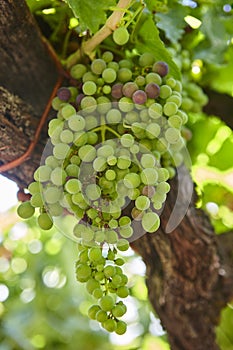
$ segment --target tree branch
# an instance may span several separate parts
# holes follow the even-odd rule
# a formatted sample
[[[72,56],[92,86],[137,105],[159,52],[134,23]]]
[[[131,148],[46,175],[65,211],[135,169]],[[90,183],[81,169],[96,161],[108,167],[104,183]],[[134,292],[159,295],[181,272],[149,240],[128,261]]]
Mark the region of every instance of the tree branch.
[[[83,55],[87,55],[90,56],[90,55],[98,45],[112,33],[117,27],[120,21],[123,17],[125,13],[126,9],[127,9],[131,2],[131,0],[120,0],[117,5],[117,8],[107,20],[104,26],[91,38],[82,44],[81,48],[79,49],[67,59],[66,67],[69,69],[82,58]]]
[[[215,350],[219,349],[215,341],[215,326],[219,321],[221,310],[228,302],[233,289],[232,272],[225,258],[225,250],[221,250],[208,217],[202,211],[195,208],[196,197],[194,195],[185,216],[177,228],[172,233],[166,234],[166,228],[177,197],[178,182],[176,178],[171,181],[171,188],[163,211],[161,215],[161,227],[156,233],[144,235],[139,239],[131,243],[132,247],[141,255],[147,266],[147,284],[151,303],[160,318],[163,325],[167,331],[172,350],[199,350],[208,349]],[[180,205],[187,200],[187,190],[192,184],[191,178],[187,176],[187,170],[182,166],[183,179],[181,188]]]

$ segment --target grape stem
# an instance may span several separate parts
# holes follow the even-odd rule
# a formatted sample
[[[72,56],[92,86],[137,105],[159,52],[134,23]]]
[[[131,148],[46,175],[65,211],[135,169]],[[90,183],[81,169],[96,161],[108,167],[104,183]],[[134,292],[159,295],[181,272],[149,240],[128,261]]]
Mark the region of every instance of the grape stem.
[[[84,42],[78,50],[68,57],[66,64],[66,68],[69,69],[75,64],[85,55],[91,56],[91,54],[100,43],[110,35],[112,34],[112,33],[117,27],[120,21],[123,17],[129,6],[131,2],[131,0],[119,0],[115,10],[112,14],[107,20],[103,27],[92,37],[88,40]]]
[[[105,132],[108,131],[110,132],[118,138],[122,137],[118,134],[115,130],[108,126],[108,125],[105,124],[100,126],[92,130],[92,132],[96,132],[101,131],[101,139],[103,143],[105,140]]]

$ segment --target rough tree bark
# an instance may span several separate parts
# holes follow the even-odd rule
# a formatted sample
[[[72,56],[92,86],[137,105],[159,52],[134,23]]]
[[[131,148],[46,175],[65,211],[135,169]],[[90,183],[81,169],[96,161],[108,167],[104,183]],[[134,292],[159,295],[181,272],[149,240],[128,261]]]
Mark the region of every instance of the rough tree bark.
[[[27,149],[34,135],[37,126],[57,78],[57,70],[55,65],[48,53],[39,30],[24,1],[4,0],[0,0],[0,107],[0,164],[7,163],[22,155]],[[41,139],[37,146],[37,149],[28,161],[24,163],[16,169],[8,171],[5,175],[12,179],[21,187],[25,187],[31,181],[33,173],[40,161],[41,154],[46,140],[46,125]]]
[[[161,229],[155,234],[146,234],[130,244],[141,255],[147,265],[147,282],[150,300],[168,334],[172,350],[217,350],[214,328],[219,321],[220,311],[233,296],[233,256],[232,252],[233,242],[233,234],[231,233],[217,237],[214,233],[207,216],[201,211],[195,208],[195,195],[190,203],[189,208],[183,220],[173,232],[167,235],[165,228],[176,200],[178,184],[177,177],[171,181],[171,189],[164,209],[161,216]],[[44,46],[39,32],[24,2],[16,2],[12,0],[0,0],[0,56],[1,60],[0,83],[0,134],[0,158],[2,163],[7,162],[22,154],[26,149],[32,138],[39,119],[57,78],[57,71]],[[26,186],[30,183],[34,169],[38,165],[43,147],[46,141],[46,132],[41,134],[40,144],[34,151],[30,160],[3,175],[16,181],[21,186]],[[186,191],[192,184],[191,178],[187,176],[185,170],[181,167],[181,173],[183,177],[181,200],[186,200]]]

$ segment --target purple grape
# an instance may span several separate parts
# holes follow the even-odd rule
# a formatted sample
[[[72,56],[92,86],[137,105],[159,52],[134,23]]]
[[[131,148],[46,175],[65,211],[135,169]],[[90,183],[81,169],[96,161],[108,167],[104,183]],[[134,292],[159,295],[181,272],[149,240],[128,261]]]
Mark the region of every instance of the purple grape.
[[[64,101],[68,101],[70,99],[71,95],[71,93],[69,89],[65,87],[60,87],[62,88],[59,88],[57,92],[57,96],[60,100]]]
[[[111,93],[112,97],[116,99],[120,99],[123,95],[122,91],[123,85],[124,84],[118,83],[116,85],[115,83],[112,87]]]
[[[160,93],[160,89],[159,85],[156,84],[156,83],[150,82],[152,83],[148,83],[145,88],[145,91],[148,97],[149,98],[150,98],[154,99],[158,97]]]
[[[79,106],[82,100],[85,96],[85,95],[81,93],[82,94],[79,94],[76,98],[76,104]]]
[[[154,186],[149,185],[145,185],[147,186],[144,186],[142,190],[142,194],[148,197],[148,198],[152,198],[156,191],[155,190]]]
[[[147,99],[147,97],[146,93],[142,90],[137,90],[137,91],[133,93],[132,98],[132,99],[135,104],[139,104],[140,105],[146,103]]]
[[[124,84],[122,91],[124,96],[129,97],[131,98],[134,92],[136,92],[138,89],[138,87],[136,83],[132,82],[128,82]]]
[[[166,76],[168,74],[169,68],[166,62],[162,61],[157,61],[159,62],[155,62],[152,68],[153,72],[157,73],[162,77]]]

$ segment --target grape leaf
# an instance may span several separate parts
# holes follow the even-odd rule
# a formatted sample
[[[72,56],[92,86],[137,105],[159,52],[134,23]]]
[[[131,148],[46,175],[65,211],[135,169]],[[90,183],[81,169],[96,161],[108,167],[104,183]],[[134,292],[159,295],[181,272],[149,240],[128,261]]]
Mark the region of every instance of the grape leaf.
[[[80,25],[83,30],[88,29],[93,33],[97,32],[101,24],[105,23],[106,19],[106,11],[110,8],[108,7],[113,6],[116,4],[115,0],[108,0],[106,5],[106,0],[100,0],[93,2],[93,0],[66,0],[66,1],[69,5],[73,11],[74,15],[79,19],[80,23]]]
[[[136,49],[141,53],[146,52],[150,52],[154,54],[156,59],[165,61],[169,66],[169,72],[177,79],[181,78],[180,72],[177,66],[174,62],[169,52],[168,52],[159,36],[159,32],[151,16],[147,16],[145,21],[142,23],[138,32],[138,39],[135,45]]]
[[[182,36],[184,32],[184,29],[187,24],[184,20],[184,18],[189,12],[189,11],[188,7],[185,7],[178,4],[176,4],[175,7],[170,9],[168,13],[165,14],[161,13],[156,14],[157,25],[158,27],[159,28],[163,30],[166,36],[172,43],[176,43]]]

